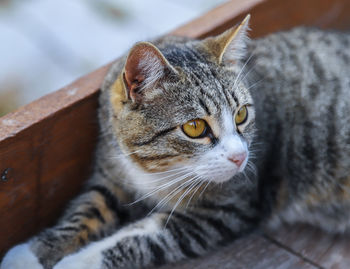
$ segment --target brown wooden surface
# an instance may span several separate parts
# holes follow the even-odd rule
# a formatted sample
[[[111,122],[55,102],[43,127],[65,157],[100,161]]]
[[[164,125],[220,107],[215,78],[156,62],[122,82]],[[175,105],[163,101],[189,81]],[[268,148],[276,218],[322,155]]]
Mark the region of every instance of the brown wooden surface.
[[[48,95],[0,119],[0,255],[11,246],[34,234],[43,227],[51,224],[58,216],[66,202],[77,193],[82,183],[88,175],[98,132],[96,117],[98,90],[109,66],[105,66],[54,93]],[[222,5],[171,33],[198,38],[219,33],[237,23],[249,12],[252,16],[251,25],[253,37],[261,36],[277,30],[289,28],[301,24],[340,29],[350,29],[350,0],[232,0]],[[259,236],[240,241],[245,247],[236,243],[222,251],[206,258],[202,261],[195,261],[185,268],[191,266],[195,268],[213,268],[216,263],[210,263],[212,259],[221,260],[227,258],[227,267],[215,267],[222,268],[269,268],[276,268],[272,262],[266,261],[266,267],[260,267],[247,262],[255,257],[248,252],[256,253],[256,259],[262,260],[268,255],[277,260],[282,257],[281,264],[285,263],[285,268],[312,268],[309,263],[305,263],[305,259],[317,260],[326,268],[348,268],[337,266],[337,259],[348,264],[346,257],[348,248],[347,239],[335,238],[302,228],[287,232],[293,235],[289,238],[282,235],[286,230],[271,235],[277,242],[273,242]],[[317,248],[313,249],[314,240],[322,240]],[[230,259],[242,267],[230,267]],[[268,252],[258,252],[260,250],[270,249]],[[279,243],[287,245],[282,248]],[[301,256],[304,264],[299,260]]]
[[[57,218],[67,201],[76,195],[80,188],[83,180],[87,177],[98,132],[96,116],[98,89],[108,67],[104,67],[52,94],[46,96],[0,119],[0,239],[0,256],[8,247],[25,239],[53,222]]]
[[[281,227],[276,231],[270,231],[263,235],[258,234],[249,236],[236,241],[226,247],[217,250],[202,258],[173,265],[166,265],[160,269],[212,269],[230,268],[239,269],[243,268],[252,269],[265,269],[269,268],[292,269],[314,268],[321,269],[350,269],[350,235],[336,235],[328,234],[316,228],[304,225],[290,226]]]
[[[178,265],[170,265],[162,267],[161,269],[269,269],[269,268],[273,269],[277,268],[284,269],[318,269],[318,267],[298,256],[284,249],[261,236],[257,235],[252,235],[236,241],[230,245],[208,255],[199,259],[189,261],[177,264]]]
[[[176,29],[171,33],[177,35],[183,35],[195,38],[202,38],[211,35],[219,34],[225,30],[243,20],[247,13],[251,13],[251,19],[250,23],[252,31],[250,35],[252,38],[263,36],[269,33],[294,27],[300,25],[314,26],[322,28],[349,29],[350,21],[350,0],[252,0],[231,0],[202,16],[194,20],[190,23]]]
[[[314,261],[322,267],[324,268],[341,269],[345,269],[350,268],[350,236],[341,234],[335,235],[328,234],[316,228],[302,225],[297,225],[293,227],[287,226],[275,231],[269,232],[268,236],[272,238],[277,242],[287,247],[294,252],[298,253],[306,258]]]

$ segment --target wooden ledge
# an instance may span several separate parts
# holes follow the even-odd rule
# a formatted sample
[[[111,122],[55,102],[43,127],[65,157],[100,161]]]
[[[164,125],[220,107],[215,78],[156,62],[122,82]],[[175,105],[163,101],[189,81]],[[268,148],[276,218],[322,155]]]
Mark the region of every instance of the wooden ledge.
[[[22,131],[32,127],[38,123],[42,123],[46,119],[54,116],[58,113],[60,113],[65,110],[72,107],[77,103],[87,98],[90,98],[96,94],[110,66],[110,63],[77,80],[71,84],[57,91],[47,95],[25,106],[20,108],[16,111],[8,114],[0,118],[0,143],[10,137],[12,137]]]

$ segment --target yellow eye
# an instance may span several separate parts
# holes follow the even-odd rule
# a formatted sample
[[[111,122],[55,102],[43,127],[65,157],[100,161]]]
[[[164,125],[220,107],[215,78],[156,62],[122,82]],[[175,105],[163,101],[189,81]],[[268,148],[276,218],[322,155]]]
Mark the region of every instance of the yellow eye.
[[[242,106],[238,111],[235,117],[235,121],[236,125],[238,125],[242,124],[247,120],[248,114],[247,108],[246,106]]]
[[[197,138],[204,134],[206,130],[206,123],[204,120],[200,119],[195,119],[189,121],[183,125],[182,124],[182,129],[184,133],[188,136],[192,138]]]

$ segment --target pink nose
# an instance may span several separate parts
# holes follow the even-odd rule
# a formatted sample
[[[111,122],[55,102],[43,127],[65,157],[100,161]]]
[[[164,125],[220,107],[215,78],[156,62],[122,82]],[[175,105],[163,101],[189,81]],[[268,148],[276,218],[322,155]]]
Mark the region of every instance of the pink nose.
[[[229,157],[228,156],[228,160],[234,163],[239,167],[240,167],[245,160],[247,156],[247,154],[245,153],[241,153],[233,155]]]

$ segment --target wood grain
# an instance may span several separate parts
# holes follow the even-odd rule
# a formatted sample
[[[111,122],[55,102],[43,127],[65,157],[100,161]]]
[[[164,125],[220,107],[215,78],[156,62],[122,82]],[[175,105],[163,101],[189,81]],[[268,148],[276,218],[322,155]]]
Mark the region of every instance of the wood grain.
[[[251,235],[247,237],[236,241],[232,244],[208,255],[200,259],[193,260],[175,265],[170,265],[162,267],[161,269],[232,269],[230,268],[238,269],[266,269],[270,268],[297,269],[317,269],[315,266],[272,243],[259,235]]]
[[[322,268],[341,269],[350,268],[350,257],[349,253],[350,247],[350,239],[349,235],[334,235],[326,233],[314,227],[303,225],[294,225],[293,227],[289,226],[283,227],[276,231],[271,231],[267,232],[268,236],[302,256],[318,263]]]
[[[96,114],[98,95],[98,88],[109,66],[106,66],[62,89],[52,94],[46,96],[0,119],[0,213],[1,217],[0,226],[0,256],[12,245],[26,239],[57,219],[68,200],[75,196],[81,187],[83,181],[87,178],[90,168],[98,132]]]
[[[233,0],[225,3],[212,10],[198,18],[185,25],[178,28],[170,33],[170,34],[182,36],[186,36],[194,38],[202,38],[206,36],[221,32],[236,24],[239,21],[235,18],[251,12],[252,8],[258,4],[266,1],[262,0]]]
[[[0,143],[0,172],[11,171],[0,182],[0,213],[1,217],[0,226],[0,249],[3,251],[11,245],[25,239],[45,226],[52,223],[59,215],[66,202],[76,195],[81,187],[81,183],[87,176],[89,171],[97,135],[96,113],[97,105],[97,98],[96,93],[81,100],[72,107],[61,110],[54,115],[25,129],[13,136]]]
[[[98,132],[96,117],[98,91],[109,66],[107,65],[80,79],[68,86],[44,97],[12,113],[0,118],[0,213],[1,217],[0,226],[0,257],[11,246],[16,244],[34,234],[43,227],[51,224],[56,220],[67,201],[77,194],[82,183],[88,176]],[[222,32],[237,23],[248,13],[252,14],[251,28],[253,37],[261,36],[271,32],[303,24],[330,28],[345,29],[350,27],[350,0],[244,0],[232,0],[218,7],[197,19],[183,26],[172,32],[174,34],[200,38]],[[235,256],[234,252],[242,254],[241,268],[250,268],[243,264],[248,262],[243,254],[239,251],[241,246],[237,246],[226,253],[239,264],[239,256]],[[273,247],[260,238],[255,241],[246,241],[246,250],[248,253],[249,245],[257,244],[263,249]],[[326,253],[314,258],[321,259],[327,265],[329,260]],[[290,258],[291,264],[298,264],[299,260]],[[273,256],[278,250],[271,250],[272,258],[279,256]],[[289,254],[280,252],[282,256]],[[207,258],[206,263],[211,264]],[[303,264],[299,266],[309,266]]]
[[[250,25],[252,30],[251,35],[252,38],[260,37],[272,32],[288,29],[298,25],[316,26],[322,28],[349,29],[350,21],[350,1],[346,0],[250,0],[245,1],[237,0],[233,0],[227,2],[192,21],[191,23],[178,28],[170,33],[177,35],[182,35],[197,38],[201,38],[212,35],[216,35],[233,26],[243,20],[247,13],[251,13],[251,18]]]

